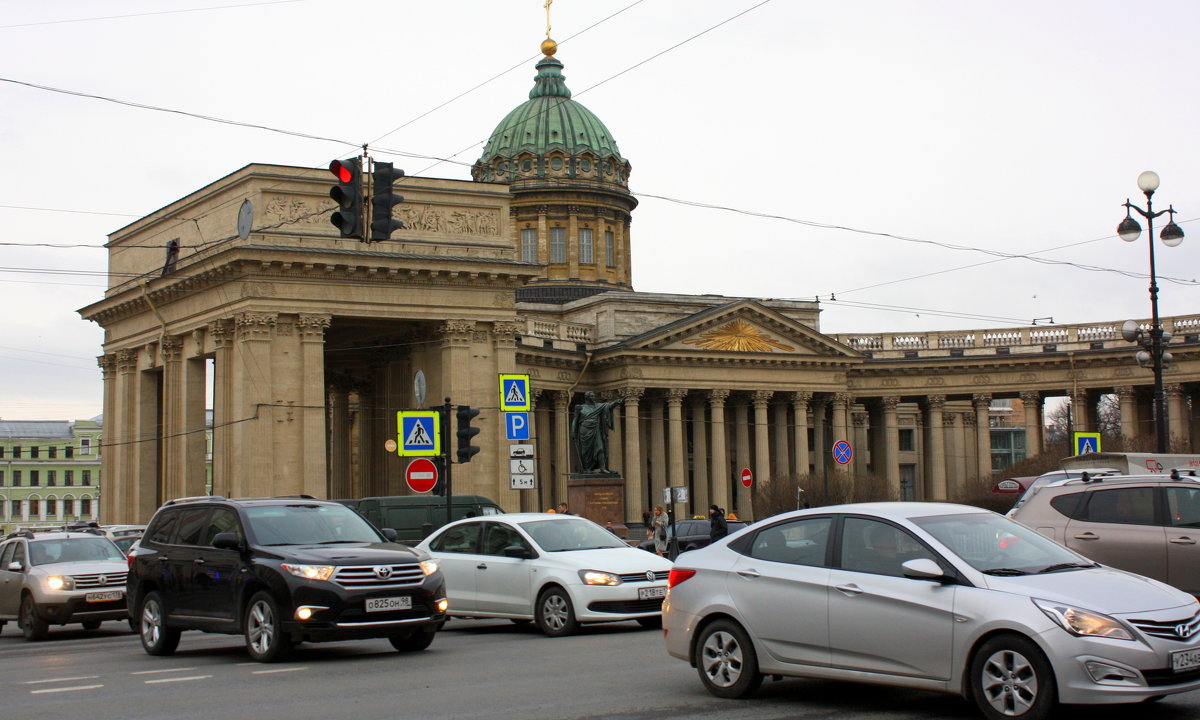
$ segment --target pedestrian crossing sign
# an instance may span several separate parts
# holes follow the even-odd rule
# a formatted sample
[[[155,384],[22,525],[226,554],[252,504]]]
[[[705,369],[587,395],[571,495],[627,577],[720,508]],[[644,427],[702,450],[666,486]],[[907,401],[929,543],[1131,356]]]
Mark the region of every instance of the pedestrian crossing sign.
[[[1073,435],[1075,455],[1080,455],[1088,453],[1096,453],[1101,452],[1101,437],[1100,433],[1076,432]]]
[[[436,410],[429,411],[401,411],[397,413],[398,449],[397,456],[435,456],[441,454],[440,419],[440,412]]]
[[[524,374],[499,374],[500,386],[500,411],[505,412],[529,412],[531,407],[529,388],[529,376]]]

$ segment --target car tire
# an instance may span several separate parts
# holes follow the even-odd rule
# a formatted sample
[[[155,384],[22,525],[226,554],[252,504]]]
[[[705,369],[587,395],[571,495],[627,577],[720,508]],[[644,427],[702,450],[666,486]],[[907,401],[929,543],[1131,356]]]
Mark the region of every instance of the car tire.
[[[245,639],[247,651],[252,659],[259,662],[275,662],[286,658],[292,647],[291,639],[282,630],[282,616],[275,598],[267,591],[259,591],[252,596],[246,608],[244,619]]]
[[[20,609],[19,624],[26,640],[31,641],[36,641],[44,639],[48,632],[48,623],[37,615],[35,604],[31,596],[27,595],[22,599]]]
[[[743,698],[756,691],[764,679],[758,668],[757,657],[753,644],[741,626],[729,620],[720,620],[710,624],[703,629],[696,642],[696,665],[701,681],[710,693],[720,698]]]
[[[149,592],[143,600],[138,615],[139,619],[137,631],[144,649],[148,654],[156,656],[167,656],[173,654],[178,646],[181,635],[181,630],[167,627],[165,610],[161,597],[157,592]]]
[[[990,638],[977,649],[970,663],[969,678],[972,697],[982,713],[991,720],[1042,720],[1050,714],[1056,704],[1056,683],[1051,666],[1038,646],[1027,638],[1011,633]]]
[[[81,623],[84,630],[88,630],[91,631],[99,629],[101,625],[101,621],[95,620],[85,621]]]
[[[428,628],[414,631],[406,634],[393,636],[389,637],[389,641],[396,650],[404,652],[412,652],[425,650],[433,641],[437,632],[435,628]]]
[[[662,615],[657,615],[655,616],[637,618],[637,622],[642,628],[649,629],[660,629],[662,626]]]
[[[538,598],[535,614],[537,624],[544,634],[551,637],[559,637],[573,634],[578,631],[579,624],[575,616],[571,601],[566,591],[558,587],[553,587],[543,592]]]

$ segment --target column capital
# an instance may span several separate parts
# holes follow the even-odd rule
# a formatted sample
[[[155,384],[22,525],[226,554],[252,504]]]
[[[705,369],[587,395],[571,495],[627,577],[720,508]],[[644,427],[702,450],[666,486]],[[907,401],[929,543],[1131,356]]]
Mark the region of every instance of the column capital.
[[[476,322],[467,320],[446,320],[439,326],[437,331],[445,344],[465,344],[470,342],[473,333],[476,327]]]
[[[689,392],[687,388],[668,388],[665,394],[667,399],[668,405],[676,407],[681,406],[683,400]]]
[[[569,405],[571,394],[568,390],[553,390],[552,393],[553,402],[556,409],[565,411]]]
[[[962,415],[962,419],[964,426],[972,427],[977,425],[977,415],[970,413],[965,413]]]
[[[179,336],[163,335],[160,339],[160,347],[161,357],[164,363],[169,362],[177,362],[181,359],[183,342]]]
[[[724,405],[724,403],[731,393],[729,389],[722,388],[710,390],[708,394],[708,400],[711,407],[720,407]]]
[[[621,394],[624,399],[626,404],[635,404],[639,402],[646,390],[644,387],[636,386],[626,386],[621,389]]]
[[[1166,396],[1173,399],[1177,399],[1182,398],[1184,393],[1182,385],[1179,383],[1170,383],[1164,385],[1164,391]]]
[[[117,368],[120,373],[125,374],[133,373],[137,369],[138,355],[137,349],[123,349],[116,352],[117,362]]]
[[[960,413],[950,412],[946,412],[943,416],[943,427],[955,427],[961,414]]]
[[[881,398],[881,403],[884,411],[894,413],[898,406],[900,399],[898,396],[885,396]]]
[[[844,406],[848,406],[854,401],[854,396],[849,393],[841,392],[834,394],[832,402]]]
[[[117,359],[115,354],[111,353],[96,357],[98,366],[101,368],[103,377],[107,378],[112,376],[116,372],[117,366]]]
[[[796,405],[806,405],[813,399],[813,393],[810,391],[795,391],[791,393],[791,401]]]
[[[866,427],[869,419],[869,413],[862,411],[856,411],[851,414],[854,427]]]
[[[977,412],[981,410],[986,412],[990,405],[992,395],[987,393],[978,393],[972,395],[972,402],[973,406]]]
[[[316,314],[300,313],[296,323],[301,339],[313,341],[323,340],[325,333],[331,325],[332,315],[326,314]]]
[[[774,391],[766,390],[755,390],[752,395],[752,401],[756,409],[761,407],[765,409],[774,394]]]
[[[1115,393],[1121,402],[1129,401],[1133,399],[1135,395],[1135,389],[1131,386],[1119,386],[1114,388]]]
[[[229,348],[232,342],[234,331],[232,319],[223,318],[208,323],[208,333],[216,348]]]
[[[237,339],[243,342],[254,340],[269,340],[278,318],[278,313],[249,312],[237,313],[234,319]]]
[[[946,395],[930,395],[925,397],[925,405],[928,412],[936,411],[940,412],[943,410],[946,398]]]
[[[1020,398],[1024,404],[1037,404],[1041,402],[1041,393],[1037,391],[1022,391],[1020,394]]]

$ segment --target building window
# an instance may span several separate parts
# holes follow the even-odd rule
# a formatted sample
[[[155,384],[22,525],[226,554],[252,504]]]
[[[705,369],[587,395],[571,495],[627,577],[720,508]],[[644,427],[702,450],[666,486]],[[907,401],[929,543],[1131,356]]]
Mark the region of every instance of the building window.
[[[69,517],[74,515],[74,498],[65,498],[64,501],[64,516]]]
[[[898,435],[899,451],[915,451],[915,440],[914,442],[915,432],[913,429],[899,429]]]
[[[593,231],[589,228],[581,228],[579,231],[579,242],[580,264],[594,264],[593,253]]]
[[[56,486],[56,470],[47,470],[47,486]]]
[[[73,470],[64,470],[64,484],[68,486],[74,486]]]
[[[904,464],[899,466],[901,491],[901,501],[916,501],[916,465]]]
[[[35,487],[39,486],[40,482],[39,471],[35,470],[30,470],[30,486]]]
[[[90,470],[81,470],[81,484],[88,487],[91,483],[91,474]]]
[[[31,446],[30,451],[30,458],[35,459],[39,457],[39,446]]]
[[[11,517],[14,519],[19,519],[21,516],[21,500],[11,500]]]
[[[537,263],[537,232],[535,228],[522,229],[520,241],[521,261],[529,263]]]
[[[22,449],[20,445],[14,445],[12,448],[12,454],[13,458],[20,458]]]
[[[49,516],[57,516],[57,500],[54,498],[50,498],[46,500],[46,514]]]
[[[5,455],[6,447],[1,445],[0,446],[0,458],[3,458]]]
[[[566,229],[560,227],[550,228],[550,263],[567,263],[566,238]]]
[[[1,488],[4,484],[5,476],[5,472],[2,470],[0,470],[0,486]]]
[[[80,501],[80,515],[85,516],[89,516],[91,513],[91,498],[82,498]]]
[[[605,259],[607,267],[615,267],[615,244],[614,233],[611,231],[605,231]]]
[[[64,456],[69,459],[73,457],[74,453],[74,446],[66,446],[64,449]]]
[[[40,515],[40,500],[35,498],[28,499],[29,507],[29,513],[31,517],[35,517]]]
[[[992,465],[993,471],[1003,471],[1011,465],[1026,458],[1025,434],[1024,427],[1020,428],[994,428],[990,430]]]
[[[17,487],[21,486],[22,482],[22,471],[18,470],[13,470],[13,487]]]
[[[80,443],[80,455],[90,455],[90,450],[91,440],[88,438],[81,438]]]
[[[57,458],[57,450],[58,450],[57,446],[50,446],[47,448],[48,452],[48,456],[51,460]]]

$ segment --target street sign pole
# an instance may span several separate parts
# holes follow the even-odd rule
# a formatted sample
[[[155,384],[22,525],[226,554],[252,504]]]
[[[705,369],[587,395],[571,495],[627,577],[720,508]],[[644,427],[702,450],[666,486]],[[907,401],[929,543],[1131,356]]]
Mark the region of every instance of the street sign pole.
[[[452,484],[452,460],[449,448],[451,443],[447,441],[443,446],[442,453],[445,476],[446,518],[446,524],[452,523],[452,495],[453,491]],[[444,400],[440,417],[442,437],[449,438],[450,426],[450,418],[452,410],[451,398],[447,396]]]

